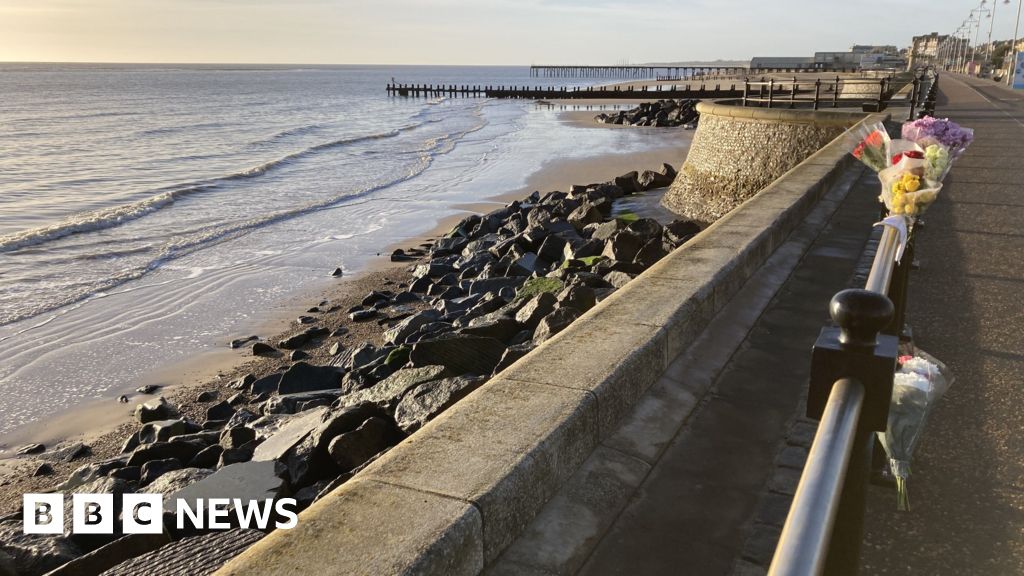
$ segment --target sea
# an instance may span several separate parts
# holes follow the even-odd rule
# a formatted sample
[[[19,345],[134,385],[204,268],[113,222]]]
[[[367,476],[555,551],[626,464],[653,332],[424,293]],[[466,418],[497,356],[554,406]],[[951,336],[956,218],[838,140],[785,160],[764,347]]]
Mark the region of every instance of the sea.
[[[427,233],[462,207],[518,188],[548,161],[645,150],[665,143],[645,130],[598,130],[565,123],[558,110],[531,102],[470,98],[388,96],[385,84],[582,85],[581,81],[530,77],[526,67],[0,64],[0,335],[0,436],[81,404],[129,392],[155,370],[177,364],[254,330],[268,313],[301,294],[312,294],[334,281],[328,274],[339,266],[349,275],[367,267],[387,245]]]

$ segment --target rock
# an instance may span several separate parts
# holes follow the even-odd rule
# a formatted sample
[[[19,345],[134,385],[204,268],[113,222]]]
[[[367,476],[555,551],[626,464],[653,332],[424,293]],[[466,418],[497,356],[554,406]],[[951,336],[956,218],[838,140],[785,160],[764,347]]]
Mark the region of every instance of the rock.
[[[542,318],[554,311],[557,301],[556,297],[550,292],[542,292],[532,298],[516,313],[515,320],[520,324],[531,329],[535,328]]]
[[[182,468],[182,463],[178,459],[172,458],[156,460],[148,461],[141,465],[139,482],[140,486],[145,486],[149,484],[165,473]]]
[[[511,346],[506,350],[500,362],[495,368],[494,373],[496,374],[503,370],[537,347],[529,341],[524,343]],[[524,340],[530,340],[532,337],[532,333],[527,331],[524,336]]]
[[[337,436],[330,443],[328,449],[329,455],[344,473],[364,463],[377,454],[393,445],[400,439],[393,424],[383,418],[373,417],[363,422],[357,429]]]
[[[620,288],[633,279],[633,276],[627,273],[616,271],[612,271],[605,275],[604,279],[616,288]]]
[[[156,392],[161,386],[150,384],[136,388],[136,392],[140,394],[146,395],[150,395]]]
[[[338,267],[332,271],[331,276],[334,277],[341,277],[343,276],[343,272],[342,268]]]
[[[627,231],[619,231],[606,241],[604,250],[602,255],[612,260],[627,262],[632,262],[636,255],[642,247],[644,242],[640,237]]]
[[[196,402],[203,403],[212,402],[210,401],[216,400],[218,396],[218,392],[214,390],[208,390],[199,393],[196,398]]]
[[[649,241],[643,246],[634,259],[634,263],[645,269],[655,264],[667,254],[663,247],[662,240],[660,236]]]
[[[470,374],[483,375],[490,374],[499,361],[505,350],[505,345],[497,339],[465,335],[445,335],[439,338],[417,342],[413,347],[410,356],[410,362],[415,366],[443,365],[453,374]]]
[[[700,226],[692,221],[680,220],[676,220],[664,227],[664,238],[677,246],[679,246],[694,235],[700,232]]]
[[[293,350],[289,356],[289,360],[294,362],[302,360],[308,358],[309,354],[307,352],[300,350]]]
[[[122,453],[132,451],[137,447],[144,444],[150,444],[159,441],[166,441],[173,437],[185,434],[186,430],[185,421],[180,419],[172,419],[168,420],[159,420],[146,423],[142,428],[127,439],[121,450]]]
[[[444,256],[460,252],[468,244],[468,240],[463,237],[450,237],[437,240],[431,250],[431,251],[434,256]]]
[[[282,425],[268,435],[266,440],[256,447],[252,457],[254,461],[272,461],[281,459],[295,446],[304,440],[322,421],[329,411],[326,407],[320,407],[293,416],[284,421]]]
[[[441,313],[434,309],[427,309],[419,312],[403,320],[393,327],[385,331],[383,335],[383,339],[386,344],[404,344],[409,337],[423,326],[436,321],[441,317]]]
[[[22,446],[16,452],[17,455],[29,455],[34,454],[41,453],[45,451],[45,447],[43,444],[35,443]]]
[[[165,442],[158,442],[141,446],[133,451],[127,461],[127,466],[140,466],[149,461],[173,458],[182,463],[188,462],[206,446],[203,442],[196,440],[183,441],[175,439]]]
[[[237,427],[245,425],[257,419],[259,417],[252,412],[246,409],[240,409],[233,414],[226,424],[226,427]]]
[[[0,522],[0,550],[3,554],[6,566],[2,566],[4,576],[31,575],[40,575],[56,569],[80,556],[83,552],[66,537],[62,535],[24,534],[22,517],[8,517]]]
[[[322,406],[330,404],[342,394],[342,388],[316,391],[272,396],[265,404],[263,410],[264,414],[292,414],[304,411],[317,406]]]
[[[256,433],[253,429],[243,426],[239,426],[232,428],[226,428],[220,433],[219,444],[226,449],[239,448],[256,439]]]
[[[343,370],[333,366],[313,366],[304,362],[300,362],[293,365],[281,376],[277,391],[280,395],[331,389],[340,389]]]
[[[107,475],[113,470],[125,466],[129,459],[128,454],[114,458],[84,465],[77,469],[62,483],[56,487],[56,491],[65,492],[76,489],[78,487],[101,478]]]
[[[593,289],[585,285],[577,284],[568,287],[557,295],[557,302],[560,307],[570,307],[575,309],[581,313],[585,312],[596,305],[596,297]]]
[[[224,450],[224,448],[218,444],[214,444],[205,448],[198,453],[188,462],[188,466],[194,468],[211,468],[216,467]]]
[[[196,509],[198,499],[208,502],[212,498],[222,498],[247,502],[252,499],[261,502],[268,499],[275,500],[285,488],[285,482],[275,474],[275,463],[271,461],[252,461],[226,465],[212,474],[186,487],[166,495],[164,499],[165,512],[173,512],[178,499],[185,500],[192,510]]]
[[[212,470],[206,468],[192,467],[182,468],[167,471],[162,475],[148,484],[146,492],[151,493],[165,494],[177,491],[202,480],[214,473]]]
[[[257,342],[252,345],[251,349],[253,356],[266,356],[274,354],[277,350],[268,344],[261,342]]]
[[[52,466],[48,463],[44,462],[38,466],[35,470],[32,475],[34,477],[47,476],[53,474],[54,470]]]
[[[647,190],[666,187],[672,184],[674,177],[649,170],[644,170],[638,180],[641,189],[645,191]]]
[[[70,462],[87,455],[91,452],[90,447],[80,442],[72,442],[61,446],[46,453],[43,457],[52,461]]]
[[[252,384],[256,381],[256,377],[250,373],[235,381],[230,384],[230,388],[241,390],[251,389]]]
[[[560,280],[553,278],[548,278],[531,278],[524,283],[517,292],[516,299],[521,300],[527,300],[542,293],[546,293],[556,294],[564,288],[564,283]]]
[[[355,321],[364,321],[369,320],[377,316],[378,312],[373,309],[365,309],[363,310],[358,310],[351,313],[349,315],[350,320]]]
[[[558,309],[542,319],[534,333],[533,343],[539,344],[565,329],[565,328],[579,317],[579,312],[573,308],[566,307]]]
[[[604,242],[611,238],[617,232],[625,227],[625,224],[616,218],[600,224],[595,228],[591,237],[592,239]]]
[[[360,404],[330,411],[322,416],[319,422],[302,441],[296,444],[279,459],[287,468],[289,484],[292,488],[308,485],[320,479],[332,478],[344,471],[337,469],[328,451],[330,441],[341,434],[354,430],[367,419],[376,416],[387,417],[378,407],[370,404]],[[400,433],[390,443],[397,443],[402,438]]]
[[[656,220],[649,218],[640,218],[627,225],[626,230],[639,238],[645,243],[652,239],[660,239],[664,228]]]
[[[232,340],[229,344],[230,349],[236,349],[240,348],[249,342],[256,340],[258,340],[258,336],[248,336],[250,337],[239,338]]]
[[[118,402],[121,403],[128,403],[129,401],[128,397],[126,395],[122,395],[118,397]]]
[[[300,316],[296,319],[296,323],[302,325],[306,325],[315,323],[318,320],[314,317],[304,315]]]
[[[154,421],[172,419],[178,416],[177,411],[162,397],[137,405],[134,414],[136,420],[143,424]]]
[[[425,382],[445,377],[450,372],[442,365],[424,365],[422,367],[401,369],[385,379],[369,388],[357,391],[342,397],[339,401],[339,406],[344,407],[367,403],[376,405],[386,410],[393,410],[401,398],[411,389]],[[416,347],[425,343],[419,343],[412,348],[415,355]]]
[[[226,401],[230,406],[235,407],[245,404],[248,401],[244,393],[236,393],[228,398]]]
[[[298,348],[308,343],[311,338],[310,334],[307,332],[303,332],[278,341],[278,347],[286,350],[290,350]]]
[[[235,410],[227,401],[222,401],[209,407],[206,412],[207,420],[227,420],[234,414]]]
[[[376,290],[370,292],[361,302],[362,306],[369,307],[379,302],[388,302],[394,294],[388,292],[376,291]]]
[[[461,334],[492,338],[506,342],[516,335],[521,329],[517,321],[506,317],[501,317],[493,318],[484,317],[475,319],[470,322],[468,327],[462,328],[458,331]]]
[[[480,386],[486,381],[486,377],[457,377],[431,381],[419,385],[404,396],[397,406],[395,412],[395,419],[399,427],[408,434],[417,430],[424,424],[448,408]]]
[[[249,390],[253,395],[258,396],[262,394],[276,392],[283,374],[275,373],[259,379],[252,382]]]
[[[538,258],[545,262],[556,264],[562,260],[565,247],[567,242],[559,236],[551,235],[546,237],[540,245],[537,251]]]
[[[117,468],[109,472],[108,477],[125,481],[126,482],[133,482],[138,483],[141,476],[141,466],[127,466],[122,468]]]
[[[594,204],[586,203],[575,209],[568,217],[567,220],[571,224],[578,230],[582,230],[586,225],[594,223],[599,223],[603,221],[603,214]]]
[[[253,450],[247,447],[239,447],[241,448],[224,449],[221,453],[217,464],[217,468],[223,468],[230,465],[240,463],[251,461],[253,454]]]
[[[397,249],[391,254],[390,259],[393,262],[403,262],[412,261],[417,259],[416,257],[405,253],[405,251],[401,249]]]
[[[612,183],[622,189],[625,194],[631,194],[641,190],[640,184],[638,180],[638,172],[633,171],[626,174],[616,177]]]

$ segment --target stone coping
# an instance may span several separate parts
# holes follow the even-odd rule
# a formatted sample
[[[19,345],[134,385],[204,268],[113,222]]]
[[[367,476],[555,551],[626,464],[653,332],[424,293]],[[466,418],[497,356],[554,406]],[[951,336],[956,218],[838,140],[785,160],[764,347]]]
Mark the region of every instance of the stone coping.
[[[704,114],[757,121],[791,123],[851,127],[864,119],[865,113],[860,111],[817,110],[799,109],[746,107],[737,104],[742,100],[720,100],[715,102],[703,101],[697,104],[696,109],[700,114]],[[784,105],[785,101],[780,99],[780,105]]]
[[[217,572],[221,575],[338,574],[477,574],[498,557],[601,442],[616,431],[619,422],[680,352],[689,347],[712,319],[785,239],[853,160],[840,136],[598,305],[567,328],[485,384],[301,514],[296,528],[272,533]],[[885,119],[886,115],[870,115],[867,120]]]

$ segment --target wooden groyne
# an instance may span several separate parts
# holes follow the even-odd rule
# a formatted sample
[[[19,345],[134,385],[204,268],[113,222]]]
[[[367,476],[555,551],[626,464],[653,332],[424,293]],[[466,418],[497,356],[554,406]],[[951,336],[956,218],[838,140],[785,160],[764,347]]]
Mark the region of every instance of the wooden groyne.
[[[649,87],[577,87],[481,86],[418,84],[388,84],[386,88],[387,93],[392,96],[419,97],[475,97],[517,99],[631,99],[728,98],[738,98],[744,95],[743,84],[702,83],[698,84],[687,83]]]

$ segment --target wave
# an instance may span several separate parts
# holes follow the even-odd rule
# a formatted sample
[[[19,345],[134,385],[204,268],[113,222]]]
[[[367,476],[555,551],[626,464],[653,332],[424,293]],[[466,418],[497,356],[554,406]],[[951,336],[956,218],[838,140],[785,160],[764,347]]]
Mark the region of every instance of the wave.
[[[56,224],[22,231],[0,237],[0,254],[56,240],[70,235],[115,227],[140,218],[172,204],[182,197],[211,190],[223,183],[258,177],[304,157],[331,149],[363,142],[394,137],[423,125],[423,123],[405,125],[390,131],[329,141],[300,150],[238,172],[205,180],[165,187],[152,197],[136,202],[76,215]]]
[[[428,169],[436,157],[451,152],[462,138],[485,127],[488,123],[483,118],[479,107],[474,114],[481,122],[464,130],[429,139],[419,150],[421,154],[415,164],[403,174],[382,183],[368,187],[353,193],[340,194],[323,200],[244,221],[209,227],[205,232],[166,245],[148,262],[120,272],[80,291],[66,294],[57,300],[38,304],[31,309],[23,310],[0,316],[0,326],[20,321],[94,298],[105,297],[115,288],[130,281],[139,279],[170,261],[209,247],[241,236],[255,229],[317,211],[334,208],[340,205],[351,205],[372,201],[367,196],[416,177]],[[0,252],[5,251],[3,239],[0,239]]]

